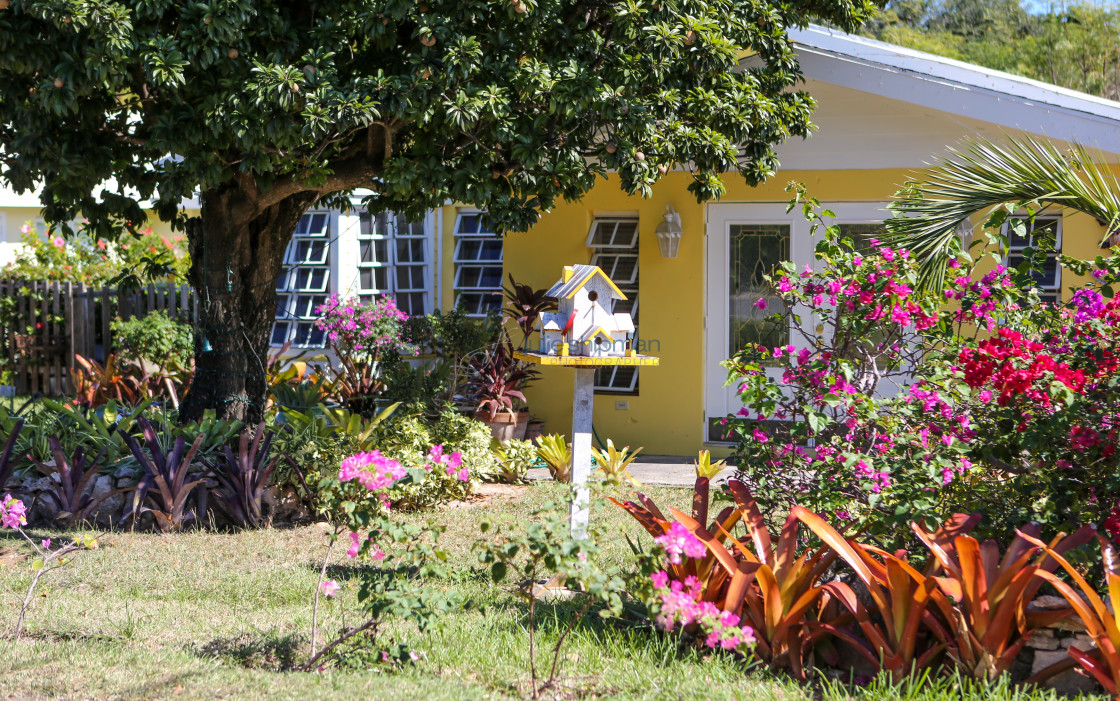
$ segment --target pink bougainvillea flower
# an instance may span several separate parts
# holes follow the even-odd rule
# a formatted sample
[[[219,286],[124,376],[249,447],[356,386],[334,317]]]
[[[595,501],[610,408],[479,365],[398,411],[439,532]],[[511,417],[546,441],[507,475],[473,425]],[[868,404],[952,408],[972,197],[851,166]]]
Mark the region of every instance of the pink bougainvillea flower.
[[[351,532],[349,536],[352,542],[350,547],[347,552],[347,556],[352,559],[356,557],[360,551],[362,542],[362,538],[357,532]]]
[[[703,557],[707,551],[706,546],[686,527],[677,521],[670,526],[669,532],[664,535],[654,539],[664,550],[671,564],[680,564],[682,554],[690,558],[696,558]]]
[[[320,588],[321,594],[329,598],[332,598],[336,596],[340,590],[340,585],[336,580],[332,579],[321,583]]]
[[[760,297],[755,303],[754,301],[754,306],[760,310],[766,310],[768,307],[768,301],[764,298]]]
[[[47,549],[49,549],[51,545],[51,539],[47,538],[49,539],[45,539],[41,540],[41,544],[42,548]]]
[[[0,527],[12,529],[17,529],[26,524],[26,508],[23,502],[18,499],[13,498],[10,494],[6,494],[0,504]]]

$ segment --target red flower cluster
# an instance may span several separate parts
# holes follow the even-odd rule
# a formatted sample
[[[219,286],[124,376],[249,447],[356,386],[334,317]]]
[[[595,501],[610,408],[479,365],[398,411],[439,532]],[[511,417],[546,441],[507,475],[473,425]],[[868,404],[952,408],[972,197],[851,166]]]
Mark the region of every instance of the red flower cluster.
[[[1045,407],[1050,407],[1050,396],[1047,388],[1051,379],[1059,381],[1075,393],[1081,393],[1087,379],[1081,369],[1074,370],[1064,363],[1056,361],[1044,351],[1044,345],[1026,338],[1019,332],[1001,328],[996,336],[980,342],[975,350],[966,348],[959,355],[967,384],[974,389],[991,383],[992,388],[999,392],[998,403],[1004,407],[1021,395]],[[1043,378],[1047,382],[1039,383]]]
[[[1104,529],[1113,541],[1120,543],[1120,506],[1113,508],[1108,517],[1104,520],[1103,525]]]

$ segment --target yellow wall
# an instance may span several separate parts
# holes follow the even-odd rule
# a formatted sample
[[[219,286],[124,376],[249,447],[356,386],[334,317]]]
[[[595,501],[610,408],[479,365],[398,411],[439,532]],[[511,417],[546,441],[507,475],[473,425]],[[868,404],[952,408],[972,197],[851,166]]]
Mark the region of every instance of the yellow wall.
[[[6,234],[4,243],[19,243],[21,239],[21,227],[29,223],[33,225],[42,218],[41,209],[34,207],[0,207],[0,211],[6,215]],[[153,213],[149,211],[148,220],[148,225],[155,233],[166,236],[172,233],[170,223],[159,220]]]
[[[706,205],[698,204],[687,191],[688,174],[672,173],[657,183],[650,198],[627,197],[613,181],[603,182],[578,203],[563,203],[544,217],[530,232],[510,234],[505,239],[504,268],[520,282],[547,288],[558,279],[563,265],[589,262],[593,252],[584,243],[593,217],[598,213],[635,213],[639,216],[640,339],[661,342],[661,367],[641,369],[638,395],[596,395],[594,426],[601,440],[612,438],[619,445],[644,446],[647,454],[694,455],[705,443],[704,390],[704,349]],[[735,176],[727,176],[728,192],[721,202],[787,202],[786,182],[805,182],[809,193],[823,202],[860,201],[885,202],[911,174],[903,170],[854,170],[850,171],[787,171],[758,188],[750,188]],[[548,432],[570,432],[573,374],[565,368],[543,368],[541,379],[527,391],[531,413],[545,420]],[[1063,253],[1089,259],[1097,256],[1102,229],[1089,215],[1075,214],[1063,221]],[[669,203],[680,213],[683,233],[677,259],[663,259],[660,255],[655,232]],[[453,231],[457,207],[448,206],[443,209],[443,310],[453,307]],[[616,410],[615,401],[628,401],[629,410]],[[1077,281],[1067,273],[1063,287]]]

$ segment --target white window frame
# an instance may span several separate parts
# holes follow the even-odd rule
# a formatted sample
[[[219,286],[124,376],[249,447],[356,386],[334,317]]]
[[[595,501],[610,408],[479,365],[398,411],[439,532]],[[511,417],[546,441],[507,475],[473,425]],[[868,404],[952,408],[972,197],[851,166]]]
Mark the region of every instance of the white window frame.
[[[702,435],[708,439],[710,420],[723,418],[734,413],[742,406],[734,387],[725,387],[726,369],[719,364],[728,358],[729,339],[729,285],[730,227],[734,225],[777,225],[790,227],[790,256],[798,269],[815,264],[814,251],[816,240],[811,234],[811,222],[806,221],[799,207],[787,213],[785,201],[765,203],[714,203],[708,205],[705,244],[706,275],[704,353],[704,411]],[[822,208],[832,210],[837,216],[828,219],[828,224],[878,224],[889,216],[885,202],[822,202]],[[790,343],[798,348],[805,347],[808,342],[790,329]],[[780,370],[770,367],[766,372],[775,380],[780,377]],[[808,315],[808,310],[797,310],[804,321]],[[719,444],[724,442],[706,440],[707,443]],[[883,388],[890,393],[894,388]]]
[[[1007,242],[1007,247],[1003,252],[1003,265],[1010,268],[1010,257],[1015,252],[1021,253],[1023,249],[1033,246],[1034,239],[1033,230],[1040,228],[1038,224],[1048,225],[1051,221],[1056,224],[1053,250],[1048,253],[1047,260],[1055,262],[1055,279],[1053,284],[1047,286],[1037,285],[1042,302],[1051,301],[1060,305],[1062,301],[1062,268],[1059,257],[1061,255],[1063,240],[1063,217],[1059,214],[1037,214],[1032,222],[1025,211],[1014,215],[1008,219],[1021,221],[1029,228],[1025,238],[1017,236],[1010,228],[1010,222],[1003,223],[1001,232]]]
[[[270,337],[270,345],[277,348],[290,340],[292,348],[322,348],[326,346],[325,333],[318,343],[307,342],[297,343],[301,329],[307,331],[309,338],[315,334],[314,321],[319,317],[314,312],[316,297],[319,303],[326,301],[335,290],[337,283],[337,252],[336,248],[338,219],[336,212],[319,210],[307,212],[303,215],[284,254],[283,289],[277,288],[277,305],[273,327]],[[320,262],[307,263],[298,259],[297,252],[300,242],[308,239],[323,241],[326,247],[324,259]],[[312,272],[316,270],[324,271],[323,290],[299,290],[293,282],[303,272]],[[305,221],[314,222],[314,217],[326,217],[323,225],[316,234],[313,229],[300,233]],[[312,309],[301,309],[301,304],[305,305],[311,303]],[[279,327],[285,325],[282,333]]]
[[[457,214],[453,231],[455,243],[453,254],[453,272],[452,287],[455,297],[455,305],[458,307],[463,296],[478,297],[480,302],[487,302],[487,295],[493,295],[492,310],[500,310],[503,303],[504,247],[504,239],[497,233],[492,231],[482,232],[482,223],[486,211],[474,209],[462,209]],[[463,245],[469,242],[478,243],[480,254],[485,245],[496,240],[499,247],[499,258],[495,260],[487,260],[462,256]],[[488,268],[497,268],[501,270],[496,287],[480,284]],[[463,308],[468,317],[483,318],[488,315],[489,310],[483,310],[483,304]],[[479,232],[461,232],[464,220],[469,217],[479,217]],[[462,280],[464,272],[477,270],[479,284],[463,284]]]
[[[612,278],[613,267],[604,271],[632,303],[631,315],[635,324],[635,338],[637,336],[640,275],[639,264],[640,218],[636,215],[614,215],[602,214],[593,218],[585,243],[593,252],[589,263],[603,268],[604,259],[633,259],[634,271],[633,280],[622,281]],[[596,369],[594,391],[602,393],[636,395],[638,391],[638,368],[631,366],[605,366]],[[621,224],[634,224],[633,234],[625,244],[613,241]],[[604,226],[612,227],[610,241],[606,243],[596,242],[597,231]]]
[[[403,216],[388,212],[375,215],[364,212],[359,216],[357,278],[356,284],[359,297],[364,301],[369,301],[378,296],[391,295],[397,299],[399,305],[411,315],[420,316],[433,311],[433,265],[434,217],[430,212],[422,220],[414,222],[407,221]],[[386,260],[366,261],[362,259],[362,245],[368,242],[376,250],[377,242],[384,242]],[[398,245],[405,241],[410,247],[419,242],[420,260],[402,260]],[[415,286],[412,274],[404,276],[402,268],[421,268],[419,287]],[[361,275],[366,270],[371,271],[373,287],[363,287]],[[385,287],[377,286],[377,270],[384,270]],[[413,303],[418,295],[421,307],[418,311]],[[361,230],[368,218],[368,233]],[[403,234],[402,221],[409,229]],[[405,285],[405,277],[409,278],[410,285]],[[406,303],[401,296],[409,297]]]

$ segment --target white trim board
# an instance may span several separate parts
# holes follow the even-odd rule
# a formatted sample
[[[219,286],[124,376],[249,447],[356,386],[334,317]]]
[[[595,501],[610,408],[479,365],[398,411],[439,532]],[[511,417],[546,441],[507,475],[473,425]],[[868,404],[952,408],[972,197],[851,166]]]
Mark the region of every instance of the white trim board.
[[[965,63],[817,26],[802,30],[791,30],[803,72],[807,77],[1001,126],[1068,142],[1075,141],[1111,154],[1120,154],[1120,103]]]

